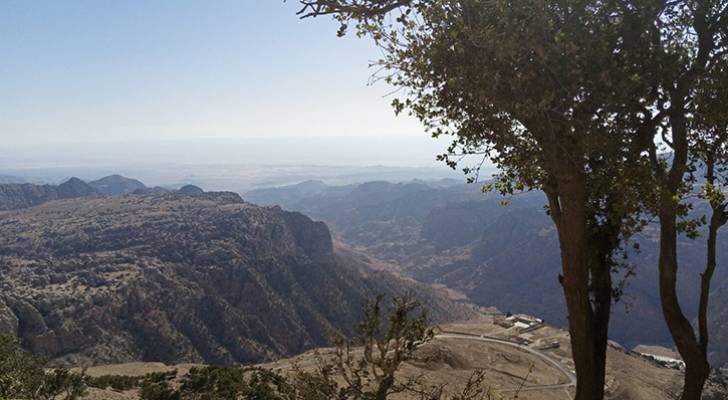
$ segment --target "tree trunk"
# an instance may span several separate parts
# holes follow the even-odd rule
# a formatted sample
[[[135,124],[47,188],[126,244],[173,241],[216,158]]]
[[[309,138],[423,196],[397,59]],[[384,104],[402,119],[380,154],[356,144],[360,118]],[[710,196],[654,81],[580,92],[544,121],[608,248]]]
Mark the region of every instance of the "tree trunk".
[[[602,399],[604,396],[604,390],[606,371],[606,364],[609,320],[611,316],[612,288],[611,268],[612,264],[611,259],[613,248],[609,247],[608,253],[598,253],[598,258],[592,267],[591,280],[592,290],[594,294],[594,311],[592,323],[594,327],[593,349],[596,367],[595,378],[596,377],[594,399]]]
[[[703,352],[707,356],[709,339],[708,320],[708,311],[711,280],[717,263],[716,256],[716,251],[717,233],[718,229],[721,225],[720,217],[717,210],[714,209],[709,228],[707,243],[707,252],[706,269],[701,275],[701,287],[699,305],[699,313],[698,320],[700,347]]]
[[[711,281],[717,264],[716,250],[718,231],[728,220],[728,214],[726,214],[726,204],[716,204],[715,199],[708,199],[711,205],[711,209],[712,213],[708,229],[706,270],[701,274],[701,284],[698,319],[699,338],[701,349],[707,358],[709,340],[708,317],[708,311]],[[706,161],[707,172],[706,177],[708,185],[715,185],[715,176],[716,154],[722,147],[725,140],[728,139],[728,126],[724,132],[713,145],[711,151],[708,155]]]
[[[686,365],[686,369],[682,400],[701,400],[702,389],[710,371],[709,365],[696,337],[691,323],[685,316],[679,304],[676,290],[677,282],[677,243],[676,212],[671,195],[663,196],[660,215],[660,250],[659,265],[660,295],[664,317],[676,346]]]
[[[547,193],[552,212],[558,231],[561,253],[563,277],[563,287],[568,312],[570,339],[577,378],[576,400],[602,400],[604,392],[604,366],[606,346],[606,339],[601,343],[602,336],[595,330],[594,315],[589,298],[589,268],[586,203],[587,201],[586,180],[582,173],[568,175],[558,180],[558,196],[554,193]]]
[[[687,165],[689,149],[685,99],[685,88],[683,84],[673,94],[673,98],[677,99],[670,112],[670,120],[672,128],[673,150],[673,161],[668,174],[664,178],[659,207],[660,233],[659,277],[661,303],[664,317],[674,342],[685,364],[686,372],[681,400],[701,400],[702,390],[710,372],[707,355],[703,352],[693,327],[682,311],[677,294],[677,274],[678,270],[677,247],[678,230],[676,225],[678,210],[677,198],[682,184]]]

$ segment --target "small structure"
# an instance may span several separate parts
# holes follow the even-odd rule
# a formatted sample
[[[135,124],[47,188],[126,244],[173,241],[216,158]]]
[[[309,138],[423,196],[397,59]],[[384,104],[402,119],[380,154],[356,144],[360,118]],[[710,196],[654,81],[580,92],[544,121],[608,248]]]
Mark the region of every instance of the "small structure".
[[[543,325],[543,320],[535,317],[523,314],[516,314],[508,316],[505,320],[505,322],[518,329],[520,333],[529,332],[539,328]]]
[[[634,348],[633,351],[644,357],[665,367],[682,370],[685,366],[684,362],[676,351],[659,346],[639,345]]]

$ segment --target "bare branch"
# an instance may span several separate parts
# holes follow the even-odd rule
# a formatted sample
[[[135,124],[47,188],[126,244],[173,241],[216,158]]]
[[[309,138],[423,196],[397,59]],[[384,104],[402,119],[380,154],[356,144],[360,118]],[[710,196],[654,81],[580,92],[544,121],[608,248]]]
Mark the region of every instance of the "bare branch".
[[[300,0],[302,7],[297,13],[302,19],[324,15],[343,14],[348,14],[362,18],[370,18],[384,15],[401,7],[409,6],[413,0],[344,0],[340,1],[332,0]]]

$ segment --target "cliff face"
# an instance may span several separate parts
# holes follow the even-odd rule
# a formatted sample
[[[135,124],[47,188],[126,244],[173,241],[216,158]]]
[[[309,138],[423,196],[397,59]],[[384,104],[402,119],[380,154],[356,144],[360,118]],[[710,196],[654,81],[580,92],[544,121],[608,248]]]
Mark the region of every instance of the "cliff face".
[[[223,363],[258,361],[328,344],[332,333],[347,333],[360,317],[360,304],[376,293],[395,293],[411,287],[387,274],[363,271],[335,253],[327,226],[297,213],[286,212],[277,207],[263,208],[246,203],[232,193],[206,193],[192,196],[172,193],[152,195],[130,195],[112,198],[96,197],[51,202],[28,209],[0,213],[0,330],[17,333],[29,350],[76,364],[104,363],[134,360]],[[468,314],[455,312],[453,318]]]

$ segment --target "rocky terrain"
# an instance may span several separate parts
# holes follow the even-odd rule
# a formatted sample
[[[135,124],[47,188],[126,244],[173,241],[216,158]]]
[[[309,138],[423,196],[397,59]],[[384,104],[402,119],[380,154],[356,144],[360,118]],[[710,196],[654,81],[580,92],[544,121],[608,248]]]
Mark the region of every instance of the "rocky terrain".
[[[151,193],[110,197],[97,195],[67,199],[70,188],[89,187],[73,180],[32,199],[62,198],[32,207],[0,213],[0,332],[19,335],[25,348],[58,361],[78,365],[129,361],[200,362],[219,364],[260,361],[328,344],[334,333],[348,334],[359,317],[361,303],[378,292],[391,295],[414,289],[436,317],[467,318],[476,313],[470,308],[452,302],[424,286],[369,267],[366,258],[349,251],[336,251],[326,224],[274,207],[263,208],[244,201],[234,193]],[[27,201],[7,203],[16,207],[33,204]]]
[[[278,204],[287,209],[301,212],[326,222],[339,240],[382,261],[389,267],[422,282],[444,285],[467,295],[468,300],[480,305],[493,306],[505,311],[532,313],[561,326],[566,325],[566,311],[558,276],[561,268],[555,228],[543,209],[545,198],[541,192],[529,192],[512,197],[506,206],[501,205],[502,198],[495,194],[482,194],[476,185],[466,185],[451,181],[399,183],[375,182],[343,186],[329,186],[321,182],[311,181],[292,186],[256,190],[245,194],[246,199],[263,204]],[[658,344],[671,347],[672,341],[662,317],[657,288],[657,226],[650,226],[634,240],[641,246],[638,252],[629,249],[623,262],[624,266],[615,275],[615,280],[620,281],[630,269],[636,274],[627,281],[624,295],[615,307],[610,330],[611,337],[629,347],[641,344]],[[728,363],[728,270],[720,264],[713,278],[711,308],[711,359],[718,365]],[[692,240],[682,237],[680,243],[681,265],[679,291],[684,310],[694,318],[697,309],[700,273],[704,269],[705,251],[704,239]],[[721,232],[717,260],[728,260],[727,232]]]

